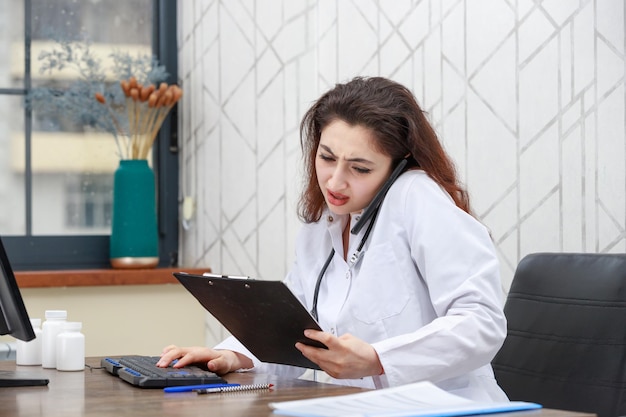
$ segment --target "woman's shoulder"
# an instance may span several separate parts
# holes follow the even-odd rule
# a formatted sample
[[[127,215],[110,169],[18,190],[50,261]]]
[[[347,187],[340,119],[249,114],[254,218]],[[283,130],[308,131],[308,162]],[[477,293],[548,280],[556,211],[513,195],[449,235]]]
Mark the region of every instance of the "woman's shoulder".
[[[427,185],[432,184],[437,185],[437,183],[424,171],[420,169],[412,169],[406,171],[400,175],[396,181],[396,183],[401,184],[408,185],[417,183]]]
[[[412,221],[419,222],[425,221],[431,223],[438,222],[456,227],[463,225],[484,227],[480,221],[457,206],[449,193],[425,172],[421,170],[413,170],[403,173],[389,191],[389,204],[386,208],[390,216],[408,224]]]
[[[407,199],[429,196],[431,198],[441,199],[454,204],[453,200],[444,189],[423,170],[409,170],[401,175],[390,189],[390,193],[393,192],[398,197],[403,197]]]

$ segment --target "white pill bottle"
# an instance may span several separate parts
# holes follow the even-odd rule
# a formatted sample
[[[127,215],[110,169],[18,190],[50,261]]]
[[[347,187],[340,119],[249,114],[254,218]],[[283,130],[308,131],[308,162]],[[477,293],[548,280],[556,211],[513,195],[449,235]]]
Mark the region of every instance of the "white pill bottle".
[[[30,322],[36,337],[35,339],[27,342],[20,340],[16,340],[16,365],[42,365],[42,339],[41,318],[31,318]]]
[[[57,335],[56,356],[56,369],[60,371],[83,371],[85,366],[85,337],[81,331],[82,327],[82,322],[65,322],[62,326],[62,331]]]
[[[67,311],[63,310],[45,310],[45,320],[42,326],[42,364],[43,368],[56,368],[56,339],[58,335],[62,330],[61,326],[66,322],[67,316]]]

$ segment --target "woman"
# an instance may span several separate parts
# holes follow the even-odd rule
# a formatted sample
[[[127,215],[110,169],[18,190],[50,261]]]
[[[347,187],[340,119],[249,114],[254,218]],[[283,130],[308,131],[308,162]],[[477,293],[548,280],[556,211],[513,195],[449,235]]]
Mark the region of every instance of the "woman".
[[[411,92],[400,84],[381,77],[359,78],[339,84],[320,98],[304,116],[301,127],[307,182],[300,201],[299,214],[305,224],[296,242],[296,261],[285,282],[306,307],[315,313],[324,332],[306,330],[306,337],[323,342],[327,350],[296,343],[303,355],[320,366],[332,382],[374,388],[394,386],[421,380],[428,380],[449,391],[474,400],[501,401],[507,398],[495,381],[490,362],[504,341],[507,325],[502,311],[498,261],[488,232],[470,213],[468,194],[459,184],[453,165]],[[180,358],[176,366],[207,361],[209,369],[221,374],[237,370],[252,369],[276,374],[301,375],[305,369],[287,366],[261,363],[236,340],[231,337],[213,349],[166,347],[159,366],[167,366],[173,359]],[[407,166],[390,188],[373,216],[360,222],[360,217],[371,214],[374,199],[401,162]]]

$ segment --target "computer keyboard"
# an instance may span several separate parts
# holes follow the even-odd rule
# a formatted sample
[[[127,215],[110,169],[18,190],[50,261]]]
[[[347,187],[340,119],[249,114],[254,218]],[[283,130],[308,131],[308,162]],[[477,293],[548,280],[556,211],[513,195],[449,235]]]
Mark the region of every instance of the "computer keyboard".
[[[227,382],[216,374],[202,367],[193,365],[180,368],[173,368],[171,365],[167,368],[160,368],[155,365],[160,358],[157,356],[146,356],[137,355],[117,358],[103,358],[100,365],[111,374],[119,377],[125,381],[135,386],[143,388],[161,388],[175,386],[211,384],[225,383]]]

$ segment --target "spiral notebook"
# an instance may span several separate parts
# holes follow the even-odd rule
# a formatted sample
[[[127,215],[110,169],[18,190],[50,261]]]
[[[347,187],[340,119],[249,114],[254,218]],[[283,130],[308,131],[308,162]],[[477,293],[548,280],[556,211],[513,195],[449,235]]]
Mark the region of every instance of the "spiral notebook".
[[[301,303],[283,282],[251,279],[246,277],[232,277],[212,274],[196,275],[184,273],[173,273],[180,282],[200,303],[210,313],[257,358],[264,362],[283,364],[315,369],[321,368],[306,358],[295,347],[296,341],[317,347],[326,348],[323,344],[305,337],[303,333],[305,329],[321,330],[320,326]]]

